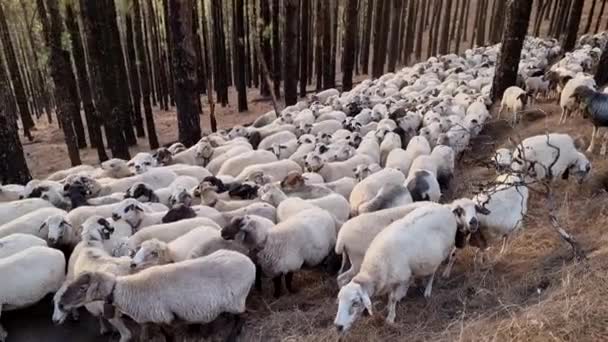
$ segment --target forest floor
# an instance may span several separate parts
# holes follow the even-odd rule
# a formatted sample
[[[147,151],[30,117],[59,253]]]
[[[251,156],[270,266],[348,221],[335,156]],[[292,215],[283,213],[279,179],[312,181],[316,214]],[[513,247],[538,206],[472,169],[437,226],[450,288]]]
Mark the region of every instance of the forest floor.
[[[376,308],[374,316],[361,318],[347,337],[347,341],[421,341],[426,340],[503,341],[507,340],[530,341],[564,340],[577,341],[608,340],[608,245],[608,234],[604,234],[608,223],[608,162],[595,154],[591,158],[593,165],[592,176],[582,185],[560,180],[554,184],[559,210],[559,222],[576,237],[589,257],[588,261],[580,263],[572,262],[569,248],[551,227],[544,198],[532,191],[525,227],[511,242],[506,252],[499,256],[496,246],[488,252],[490,261],[475,268],[473,251],[468,250],[460,254],[454,272],[449,279],[437,278],[431,300],[424,300],[422,288],[411,287],[407,297],[398,305],[397,321],[393,327],[383,323],[385,299],[375,299]],[[248,303],[248,318],[242,337],[242,341],[327,341],[339,338],[332,325],[337,306],[335,300],[338,289],[333,278],[317,271],[301,271],[293,278],[299,293],[274,299],[271,294],[269,281],[264,281],[264,294],[254,292]],[[491,121],[458,163],[453,192],[454,198],[471,195],[478,184],[492,180],[496,174],[479,162],[488,160],[496,148],[508,145],[508,137],[522,138],[547,132],[563,132],[588,143],[591,125],[581,118],[574,118],[566,125],[558,126],[559,107],[553,103],[534,105],[549,114],[529,114],[515,131],[503,121]],[[69,323],[59,329],[50,325],[51,308],[48,302],[31,309],[2,315],[5,326],[16,341],[34,341],[36,336],[44,336],[57,341],[79,337],[92,342],[97,334],[96,324],[88,320],[84,323]],[[41,176],[68,166],[67,154],[58,129],[39,126],[35,143],[26,145],[29,163],[34,175]],[[259,101],[252,95],[249,113],[233,114],[234,107],[218,108],[217,114],[220,127],[230,127],[235,124],[250,122],[258,115],[272,109],[269,101]],[[175,113],[156,111],[155,117],[161,143],[167,143],[176,140]],[[94,150],[81,151],[84,161],[95,162]],[[208,113],[206,109],[202,119],[207,129]],[[144,150],[144,142],[132,152]],[[189,341],[201,340],[192,335]]]

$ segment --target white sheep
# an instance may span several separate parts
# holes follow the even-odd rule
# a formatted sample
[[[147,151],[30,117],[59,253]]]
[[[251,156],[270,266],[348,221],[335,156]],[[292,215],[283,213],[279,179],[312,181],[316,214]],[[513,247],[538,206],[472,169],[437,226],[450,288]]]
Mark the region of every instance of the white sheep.
[[[46,247],[47,245],[46,241],[33,235],[19,233],[15,233],[5,237],[0,238],[0,259],[4,258],[34,246],[42,246]]]
[[[574,141],[569,135],[565,134],[551,133],[552,134],[541,135],[525,138],[516,148],[513,154],[514,166],[520,169],[526,174],[526,178],[555,180],[560,177],[566,180],[570,175],[574,175],[580,183],[585,179],[591,170],[591,164],[585,155],[577,150],[575,146]]]
[[[115,179],[102,181],[93,179],[85,176],[80,177],[78,181],[88,187],[93,197],[108,195],[120,192],[125,192],[133,185],[140,182],[145,183],[153,189],[159,189],[168,186],[178,176],[175,172],[162,168],[154,168],[142,174],[115,180]]]
[[[65,216],[67,213],[61,209],[55,208],[42,208],[28,213],[0,226],[0,238],[6,237],[15,233],[19,233],[33,235],[46,240],[52,245],[59,241],[48,240],[49,230],[45,223],[48,218],[55,215]]]
[[[352,191],[349,199],[350,205],[351,215],[354,216],[358,215],[360,205],[369,201],[375,197],[382,187],[389,186],[387,187],[401,185],[405,182],[405,177],[400,171],[395,169],[386,168],[369,176],[356,185]]]
[[[502,112],[506,110],[508,113],[512,113],[513,117],[512,122],[513,127],[518,121],[518,114],[526,108],[528,94],[524,90],[516,86],[513,86],[508,88],[504,91],[499,112],[498,113],[497,119],[500,119]]]
[[[372,297],[388,293],[388,314],[386,319],[387,323],[394,323],[396,314],[396,304],[405,296],[413,278],[430,277],[424,293],[425,297],[430,298],[435,273],[443,261],[448,257],[455,242],[455,237],[459,229],[468,230],[468,221],[464,220],[465,215],[461,207],[452,209],[446,206],[434,205],[416,209],[403,218],[393,223],[379,233],[369,246],[359,272],[348,284],[342,287],[338,295],[339,306],[334,324],[342,334],[349,329],[365,308],[372,315]],[[360,302],[364,305],[354,305]]]
[[[392,150],[396,149],[401,148],[401,138],[398,134],[391,132],[387,132],[389,133],[385,134],[381,144],[380,145],[380,165],[385,166],[389,154]]]
[[[431,172],[427,170],[416,170],[415,172],[411,173],[405,181],[405,185],[413,202],[424,201],[439,202],[441,195],[441,188],[436,176]]]
[[[56,181],[61,181],[73,174],[84,173],[93,173],[96,168],[92,166],[88,165],[79,165],[73,167],[55,172],[48,176],[45,180]]]
[[[274,279],[274,297],[280,297],[282,289],[281,280],[284,275],[288,292],[293,292],[292,283],[293,273],[299,270],[303,265],[314,266],[322,262],[330,253],[335,243],[336,231],[336,224],[333,216],[323,209],[309,209],[297,214],[271,228],[260,225],[248,216],[233,219],[231,223],[220,232],[225,239],[235,239],[244,242],[246,247],[256,251],[254,257],[263,274]]]
[[[355,177],[355,168],[360,165],[369,165],[373,163],[373,160],[367,155],[361,154],[357,154],[346,161],[329,163],[323,160],[322,157],[314,153],[310,153],[305,159],[305,168],[309,171],[318,173],[324,178],[325,182],[332,182],[340,179],[344,177]]]
[[[230,158],[224,162],[218,171],[217,175],[228,175],[236,177],[247,167],[251,165],[259,165],[272,162],[276,162],[278,159],[272,152],[263,150],[257,150],[244,153]]]
[[[301,172],[302,168],[295,162],[289,159],[285,159],[263,164],[250,165],[244,168],[240,174],[236,177],[237,181],[253,181],[261,175],[265,178],[267,177],[270,182],[283,180],[289,173],[294,171]]]
[[[35,246],[1,259],[0,260],[0,273],[3,275],[2,286],[0,286],[0,314],[5,311],[22,308],[35,304],[47,295],[58,290],[65,278],[65,257],[61,251],[41,246]],[[5,329],[0,324],[0,340],[5,341],[8,335]]]
[[[296,197],[289,197],[282,191],[278,185],[274,184],[266,184],[259,191],[259,195],[260,199],[276,207],[277,209],[277,220],[281,222],[294,215],[304,210],[316,207],[327,210],[340,222],[344,222],[348,219],[350,210],[348,201],[343,197],[337,194],[332,194],[319,198],[306,200]]]
[[[581,86],[585,86],[594,90],[596,89],[596,82],[592,76],[587,76],[583,74],[579,74],[574,78],[570,79],[566,84],[563,89],[560,96],[560,101],[561,113],[559,123],[561,124],[566,122],[571,113],[577,109],[577,102],[573,96],[572,96],[577,88]]]
[[[0,202],[6,202],[15,201],[23,198],[23,193],[25,188],[23,185],[15,184],[7,184],[3,185],[0,185]]]
[[[298,140],[295,134],[289,131],[284,131],[282,132],[278,132],[265,138],[259,143],[258,148],[260,150],[269,150],[273,144],[283,144],[293,140]]]
[[[29,199],[26,199],[4,203],[0,203],[0,225],[3,225],[22,216],[34,211],[44,208],[52,208],[53,206],[51,203],[45,200],[37,198],[33,198]]]
[[[410,140],[405,150],[399,148],[391,151],[387,157],[386,168],[393,168],[402,172],[406,176],[408,175],[411,165],[416,158],[421,155],[427,155],[431,153],[431,148],[429,142],[423,137],[416,136]]]

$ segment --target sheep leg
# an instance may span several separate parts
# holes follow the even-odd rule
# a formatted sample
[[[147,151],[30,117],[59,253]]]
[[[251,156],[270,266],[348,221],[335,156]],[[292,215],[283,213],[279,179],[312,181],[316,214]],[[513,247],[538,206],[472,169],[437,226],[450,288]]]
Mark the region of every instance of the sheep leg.
[[[287,290],[291,293],[293,294],[298,292],[298,290],[294,288],[292,283],[293,279],[293,272],[288,272],[285,276],[285,281]]]
[[[427,300],[428,299],[431,297],[432,288],[434,280],[435,275],[437,270],[437,267],[433,272],[428,281],[424,292],[424,296]]]
[[[388,324],[394,324],[396,316],[396,305],[407,293],[409,286],[409,281],[408,283],[404,283],[397,285],[389,295],[388,304],[387,303],[388,310],[388,314],[386,320]]]
[[[260,266],[256,264],[255,286],[255,289],[260,292],[262,292],[262,270]]]
[[[8,334],[6,330],[4,328],[0,322],[0,341],[2,342],[6,341]],[[2,305],[0,302],[0,315],[1,317],[2,309]]]
[[[120,335],[120,339],[119,342],[127,342],[132,339],[132,335],[129,329],[124,322],[120,317],[120,313],[117,312],[115,317],[109,320],[110,324],[114,327],[116,328]]]
[[[456,259],[456,255],[457,249],[456,247],[453,247],[449,257],[448,264],[445,269],[442,275],[444,278],[448,278],[450,276],[452,268],[454,264]]]
[[[106,321],[103,316],[103,315],[98,317],[98,320],[100,328],[99,334],[102,336],[110,332],[110,330],[107,325],[106,322]]]
[[[240,334],[244,325],[244,321],[240,315],[234,313],[233,317],[234,321],[234,325],[233,328],[230,333],[226,338],[226,342],[236,342],[237,338]]]
[[[559,124],[565,123],[566,112],[566,108],[564,107],[561,108],[562,111],[560,117]]]
[[[497,120],[500,120],[501,115],[504,109],[504,106],[501,105],[501,106],[498,113],[497,118]]]
[[[598,130],[597,126],[594,125],[593,129],[590,143],[588,148],[586,152],[589,153],[593,153],[593,150],[595,142],[597,131]]]
[[[344,273],[345,272],[348,260],[348,255],[345,250],[342,255],[341,267],[340,268],[338,272],[338,277]]]
[[[282,281],[283,275],[281,274],[273,278],[274,290],[274,296],[275,298],[279,298],[282,294]]]
[[[608,139],[608,132],[604,132],[602,146],[600,152],[600,156],[605,157],[607,151]]]
[[[499,255],[502,255],[505,251],[507,247],[508,239],[508,235],[504,235],[502,238],[502,245],[501,249],[499,253]]]

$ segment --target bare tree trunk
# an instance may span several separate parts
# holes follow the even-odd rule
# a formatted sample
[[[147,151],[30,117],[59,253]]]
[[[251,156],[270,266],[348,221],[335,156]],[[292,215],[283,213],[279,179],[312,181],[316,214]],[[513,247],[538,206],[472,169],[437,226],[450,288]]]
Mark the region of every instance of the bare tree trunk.
[[[449,50],[451,46],[451,42],[453,42],[456,36],[457,29],[459,25],[459,21],[458,23],[459,18],[458,13],[459,15],[459,8],[463,5],[460,0],[456,0],[456,2],[453,14],[453,24],[450,29],[450,36],[449,40],[448,49]]]
[[[339,5],[338,0],[333,0],[332,2],[334,6],[333,9],[333,15],[330,15],[332,26],[332,41],[331,46],[332,46],[331,50],[330,62],[331,60],[330,69],[331,79],[334,87],[335,87],[336,71],[336,62],[338,58],[337,55],[338,40],[339,30],[338,22],[339,14]]]
[[[284,0],[285,12],[285,24],[284,28],[285,40],[283,45],[284,53],[284,67],[285,71],[284,84],[284,90],[285,106],[296,104],[298,96],[297,90],[298,76],[298,65],[297,61],[298,55],[297,50],[293,48],[297,45],[298,38],[299,16],[298,12],[299,4],[299,0]]]
[[[161,108],[165,110],[169,110],[169,90],[166,70],[160,44],[159,26],[157,22],[157,14],[153,0],[148,0],[148,13],[150,20],[150,24],[152,35],[151,37],[152,41],[153,56],[156,66],[158,66],[158,78],[159,100]]]
[[[66,26],[70,34],[72,51],[74,57],[74,61],[78,78],[78,85],[81,99],[83,104],[91,146],[96,148],[99,161],[102,162],[108,159],[105,149],[100,126],[100,120],[96,112],[92,97],[86,63],[84,47],[77,19],[71,4],[67,2],[66,7]]]
[[[330,11],[330,1],[323,0],[321,4],[321,13],[320,11],[321,19],[323,36],[322,37],[322,63],[323,85],[323,89],[333,88],[335,86],[335,82],[332,77],[331,68],[331,57],[332,43]]]
[[[361,71],[364,75],[368,73],[369,61],[369,55],[371,36],[372,19],[373,11],[373,0],[367,0],[367,9],[365,13],[365,20],[363,32],[363,37],[362,41],[360,62],[361,64]],[[374,0],[376,1],[382,1],[380,0]]]
[[[315,28],[316,32],[315,43],[315,62],[316,84],[316,90],[319,91],[323,89],[323,74],[322,70],[323,62],[322,54],[323,48],[323,20],[322,9],[324,0],[317,0],[316,13],[316,18]]]
[[[125,111],[119,98],[124,95],[117,86],[120,82],[116,70],[116,59],[107,57],[116,53],[112,50],[115,44],[110,41],[119,39],[113,33],[109,26],[116,25],[115,16],[108,16],[106,6],[114,6],[114,2],[110,0],[99,0],[93,1],[81,0],[80,4],[87,43],[92,83],[92,90],[94,94],[95,102],[99,116],[105,119],[104,126],[108,143],[114,158],[129,160],[130,156],[121,121],[121,114]]]
[[[238,112],[248,111],[247,105],[246,68],[247,63],[245,53],[245,36],[243,18],[243,0],[233,0],[234,22],[234,28],[233,37],[235,49],[234,60],[236,68],[236,86],[238,93]]]
[[[0,150],[0,178],[1,184],[22,184],[24,185],[32,179],[24,154],[18,132],[18,127],[15,119],[16,113],[10,112],[10,108],[15,106],[11,105],[12,100],[13,102],[8,76],[6,73],[1,53],[0,55],[0,143],[2,147]]]
[[[141,113],[141,94],[139,76],[138,74],[133,35],[132,19],[130,13],[127,13],[125,17],[127,57],[130,83],[131,95],[134,111],[134,120],[136,131],[138,137],[145,137],[145,133],[143,125],[143,119]]]
[[[389,41],[395,43],[400,41],[399,33],[400,29],[401,16],[402,6],[402,0],[392,0],[392,9],[391,22],[392,20],[391,28],[391,32]],[[394,47],[389,51],[388,62],[388,71],[391,72],[395,70],[397,59],[399,55],[399,48]],[[387,4],[386,6],[391,6]]]
[[[134,35],[137,52],[137,65],[141,79],[141,92],[143,103],[149,145],[151,149],[155,149],[159,147],[159,143],[155,127],[153,114],[152,110],[150,88],[151,88],[150,73],[148,66],[147,60],[150,56],[147,56],[144,41],[144,36],[142,26],[142,15],[140,3],[140,0],[133,0],[133,17]]]
[[[416,0],[409,0],[408,4],[409,6],[407,12],[407,24],[404,30],[404,36],[405,41],[404,43],[405,47],[404,64],[407,65],[409,64],[410,58],[413,52],[416,26],[416,15],[418,8],[419,2]]]
[[[199,13],[198,0],[193,0],[192,19],[192,23],[193,41],[196,58],[196,86],[198,90],[197,103],[198,109],[200,114],[202,114],[202,105],[200,99],[200,94],[205,93],[206,83],[205,78],[204,65],[202,53],[202,45],[199,32]],[[169,79],[169,83],[173,82],[173,79]],[[170,85],[168,88],[171,89]]]
[[[47,44],[50,49],[50,57],[49,61],[51,70],[51,74],[54,84],[55,94],[55,98],[57,102],[57,114],[62,126],[70,160],[72,167],[81,164],[77,141],[72,121],[75,115],[79,115],[79,106],[78,102],[74,102],[75,98],[71,92],[76,88],[75,79],[71,65],[69,52],[63,49],[62,45],[63,23],[60,12],[59,5],[57,0],[47,0],[46,5],[48,12],[48,17],[42,0],[38,0],[38,10]]]
[[[214,70],[215,74],[214,76],[218,102],[224,106],[228,105],[228,90],[226,70],[227,69],[226,58],[226,53],[224,31],[222,17],[222,4],[220,0],[212,0],[211,4],[213,22],[214,58]]]
[[[486,6],[486,2],[489,0],[482,0],[478,2],[479,10],[479,15],[477,29],[476,42],[477,46],[484,46],[485,44],[486,39],[485,35],[486,27],[486,14],[485,10]]]
[[[502,34],[504,27],[504,16],[506,1],[496,0],[495,5],[497,5],[494,11],[493,10],[494,15],[490,21],[491,26],[490,39],[492,44],[496,44],[496,43],[500,42]]]
[[[300,80],[300,97],[305,97],[308,77],[308,64],[309,46],[308,42],[309,38],[309,18],[310,0],[302,0],[301,3],[301,23],[300,21],[301,28],[300,45],[301,43],[300,58]]]
[[[201,137],[200,118],[198,110],[197,99],[199,97],[196,85],[196,55],[194,49],[194,39],[192,29],[192,18],[193,0],[169,0],[170,28],[171,39],[173,48],[173,63],[172,67],[175,80],[175,90],[179,136],[179,140],[187,146],[191,146],[197,143]]]
[[[0,36],[4,50],[7,66],[15,94],[25,136],[31,141],[33,140],[30,130],[35,127],[27,102],[27,98],[22,78],[20,74],[13,45],[11,39],[3,7],[4,5],[0,3]]]
[[[268,1],[260,1],[260,16],[262,24],[262,30],[258,34],[261,40],[261,49],[262,55],[265,61],[266,65],[271,65],[272,61],[271,38],[271,17],[269,3]],[[267,84],[262,80],[260,87],[260,92],[262,96],[270,96],[270,90]]]
[[[144,41],[147,58],[147,69],[150,73],[149,80],[150,78],[150,83],[151,101],[153,106],[157,106],[160,96],[157,83],[158,76],[155,73],[153,68],[154,60],[151,45],[151,38],[150,27],[149,18],[146,12],[146,0],[142,0],[141,6]]]
[[[280,29],[279,17],[280,19],[280,4],[279,0],[272,0],[272,41],[273,63],[273,75],[274,91],[276,96],[280,98],[281,66],[282,68],[281,57]]]
[[[460,49],[460,44],[463,37],[463,36],[466,37],[466,32],[462,32],[465,27],[465,21],[466,9],[467,11],[469,5],[469,1],[467,0],[463,0],[463,3],[461,8],[460,11],[458,27],[456,36],[456,40],[455,53],[459,55]]]
[[[595,75],[595,80],[598,86],[598,87],[602,87],[607,84],[608,84],[608,43],[604,48],[603,52],[601,56],[598,64],[598,68]]]
[[[440,41],[439,50],[439,54],[446,55],[449,51],[449,41],[450,43],[449,37],[450,23],[452,19],[451,13],[452,9],[452,0],[446,0],[445,6],[446,8],[443,17],[443,23]]]
[[[427,14],[426,11],[427,7],[425,2],[423,0],[417,1],[419,2],[419,6],[422,12],[419,19],[417,33],[415,52],[415,57],[417,61],[421,60],[422,56],[422,43],[424,35],[425,27],[425,18]]]
[[[562,48],[564,52],[569,52],[573,50],[575,46],[583,8],[584,4],[584,0],[574,0],[570,13],[567,30],[566,34],[562,42]]]
[[[506,24],[502,39],[502,45],[500,54],[497,63],[496,70],[491,92],[491,97],[492,101],[496,101],[501,98],[504,92],[507,88],[516,84],[516,82],[521,52],[527,31],[532,7],[532,0],[509,1],[506,10]]]
[[[342,88],[343,91],[349,91],[352,87],[352,81],[353,67],[355,63],[355,43],[358,37],[357,34],[357,22],[358,0],[347,0],[346,8],[344,16],[346,21],[345,25],[344,44],[344,52],[343,50],[344,58]]]
[[[433,12],[433,16],[431,21],[429,35],[427,53],[428,57],[434,56],[436,52],[437,32],[436,27],[440,17],[441,4],[442,0],[434,0]]]
[[[174,80],[173,71],[171,65],[173,64],[172,59],[171,53],[172,49],[171,39],[168,14],[168,0],[162,0],[163,10],[163,17],[165,36],[165,43],[167,51],[167,60],[169,81],[168,84],[169,95],[170,105],[175,106],[175,97]]]

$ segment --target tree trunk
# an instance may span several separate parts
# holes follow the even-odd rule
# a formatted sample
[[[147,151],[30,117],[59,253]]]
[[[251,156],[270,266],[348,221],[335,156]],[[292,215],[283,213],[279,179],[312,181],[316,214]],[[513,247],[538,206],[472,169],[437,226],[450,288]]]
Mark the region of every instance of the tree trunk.
[[[197,96],[197,105],[200,113],[202,113],[202,106],[200,100],[200,94],[205,93],[206,84],[205,79],[204,65],[202,53],[202,45],[200,37],[199,29],[199,13],[198,0],[193,1],[192,17],[192,26],[193,24],[192,30],[193,34],[194,46],[196,58],[196,71],[197,73],[196,84],[198,91],[199,96]],[[169,84],[173,82],[172,78],[169,79]],[[168,55],[172,55],[169,52]]]
[[[175,90],[179,136],[179,140],[187,146],[191,146],[197,143],[201,137],[200,118],[197,105],[198,91],[196,85],[196,55],[194,49],[194,42],[192,28],[192,17],[193,0],[169,0],[170,28],[171,39],[173,47],[173,72],[175,80]]]
[[[136,64],[141,78],[141,93],[144,110],[144,113],[149,144],[151,149],[156,149],[159,147],[159,143],[155,127],[153,114],[152,110],[150,88],[151,88],[150,73],[148,66],[147,60],[150,56],[147,56],[144,41],[144,37],[142,25],[142,15],[140,3],[140,0],[133,0],[133,20],[135,44],[137,51],[137,60]]]
[[[301,3],[301,23],[300,21],[301,28],[300,45],[301,43],[300,56],[300,97],[305,97],[308,78],[308,65],[309,43],[308,45],[309,37],[309,18],[310,0],[302,0]]]
[[[169,26],[168,7],[168,0],[163,0],[163,18],[165,34],[165,43],[167,51],[167,58],[169,82],[168,83],[169,97],[171,106],[175,106],[175,97],[174,80],[172,66],[172,57],[171,53],[172,49],[170,30]]]
[[[492,44],[496,44],[500,41],[504,27],[504,16],[506,1],[496,0],[495,5],[497,5],[491,20],[490,19],[491,26],[492,24],[490,38]]]
[[[596,6],[597,0],[593,0],[592,3],[591,7],[588,13],[587,14],[587,22],[585,26],[584,33],[589,33],[591,27]]]
[[[315,29],[316,33],[315,42],[315,62],[316,84],[316,90],[319,91],[323,89],[323,74],[322,70],[323,62],[322,56],[323,46],[323,20],[322,9],[324,0],[317,0],[316,13],[316,18]]]
[[[400,30],[401,14],[403,2],[402,0],[392,0],[392,16],[391,20],[392,22],[389,42],[390,40],[394,44],[400,41],[399,32]],[[388,59],[388,71],[392,73],[395,69],[396,63],[400,52],[398,46],[394,46],[390,49]],[[384,6],[389,6],[388,4]]]
[[[297,87],[298,81],[298,54],[296,49],[293,48],[297,45],[298,38],[299,16],[298,12],[299,4],[299,0],[284,0],[285,14],[285,23],[284,30],[285,38],[283,46],[284,50],[284,60],[285,64],[284,91],[285,105],[288,106],[296,104],[298,97]]]
[[[19,68],[17,62],[14,48],[11,39],[3,7],[4,5],[0,3],[0,36],[8,69],[13,87],[22,123],[24,134],[30,141],[33,140],[30,131],[35,126],[29,108],[23,81],[19,72]]]
[[[485,11],[486,3],[489,0],[482,0],[478,3],[479,9],[479,20],[477,28],[477,32],[476,41],[477,46],[484,46],[485,44],[486,39],[485,35],[486,27],[486,18],[487,16]]]
[[[159,100],[162,109],[167,110],[169,109],[169,91],[166,68],[163,60],[159,35],[159,26],[157,23],[157,15],[153,0],[148,0],[148,13],[150,20],[150,26],[152,34],[151,38],[152,42],[153,57],[155,62],[155,65],[158,66],[158,78]]]
[[[452,9],[452,0],[446,0],[445,7],[446,7],[445,11],[443,15],[443,22],[442,31],[440,37],[439,54],[443,55],[448,54],[449,50],[449,41],[450,23],[452,19],[451,13]]]
[[[280,98],[280,86],[282,70],[281,55],[280,30],[280,24],[279,20],[280,16],[280,4],[279,0],[272,0],[272,41],[273,63],[273,77],[274,91],[276,96]],[[290,47],[295,49],[295,46]]]
[[[332,88],[335,87],[336,71],[336,62],[338,59],[337,50],[338,44],[339,28],[338,24],[339,12],[339,5],[338,0],[333,0],[335,1],[330,1],[334,4],[333,10],[333,14],[330,16],[332,24],[332,43],[331,54],[330,61],[331,59],[330,69]]]
[[[234,13],[235,13],[233,38],[235,42],[235,64],[237,68],[236,81],[236,85],[238,93],[238,112],[248,111],[247,102],[246,71],[246,64],[247,62],[245,54],[245,47],[244,45],[245,39],[243,11],[243,0],[234,0]]]
[[[266,64],[267,65],[271,65],[272,61],[271,38],[271,19],[269,1],[260,1],[260,15],[262,23],[261,30],[258,34],[261,41],[261,45],[262,55]],[[270,90],[266,82],[262,79],[260,87],[260,94],[263,96],[270,96]]]
[[[374,58],[372,68],[372,78],[378,78],[384,73],[384,67],[387,57],[386,51],[388,27],[390,23],[390,13],[391,7],[389,1],[377,1],[374,26],[374,43],[373,47],[374,51]]]
[[[158,104],[159,92],[157,88],[157,76],[155,75],[153,67],[154,61],[151,45],[151,35],[149,25],[150,27],[149,18],[145,9],[146,6],[145,1],[147,0],[142,0],[141,6],[144,41],[147,58],[147,69],[150,73],[149,77],[150,81],[150,86],[152,106],[156,106]]]
[[[423,0],[419,1],[417,0],[419,4],[419,8],[421,9],[421,14],[419,19],[416,40],[415,53],[415,57],[416,61],[421,60],[422,56],[422,45],[423,37],[425,29],[425,24],[426,8],[427,8],[426,4]]]
[[[456,40],[455,53],[459,55],[460,49],[460,44],[463,37],[467,37],[465,32],[463,36],[463,30],[465,26],[466,10],[468,7],[469,1],[467,0],[463,0],[462,6],[460,10],[458,26],[456,36]]]
[[[66,3],[66,26],[70,34],[72,52],[78,80],[78,85],[80,96],[82,101],[86,119],[90,142],[92,147],[96,148],[99,161],[102,162],[108,159],[105,149],[100,126],[100,120],[96,112],[92,97],[86,63],[85,52],[78,22],[71,3]]]
[[[114,7],[114,0],[99,0],[93,1],[81,0],[80,4],[87,42],[92,84],[96,107],[100,117],[105,119],[104,126],[109,146],[113,157],[129,160],[130,155],[121,120],[121,113],[125,113],[120,97],[125,95],[118,86],[121,81],[117,72],[116,61],[113,57],[117,54],[114,50],[116,44],[112,42],[118,40],[110,26],[116,27],[115,16],[107,15],[109,6]]]
[[[145,137],[145,133],[143,125],[143,119],[141,113],[141,94],[139,77],[136,62],[135,48],[134,44],[133,35],[132,19],[130,13],[127,13],[125,18],[126,34],[126,49],[130,82],[131,96],[133,102],[134,114],[134,120],[136,131],[138,137]]]
[[[404,65],[409,65],[411,55],[412,55],[414,47],[414,43],[416,32],[416,21],[417,19],[416,14],[418,10],[418,1],[414,0],[409,0],[408,4],[407,17],[407,23],[404,29],[404,40],[405,50],[404,57],[403,61]]]
[[[434,0],[433,12],[433,16],[431,21],[430,28],[428,43],[427,54],[428,57],[434,56],[436,53],[437,39],[437,29],[438,23],[440,18],[441,4],[442,0]]]
[[[355,43],[358,38],[357,22],[358,0],[347,0],[346,8],[344,16],[346,21],[345,25],[344,42],[344,49],[343,53],[344,57],[342,88],[343,91],[349,91],[352,87],[353,68],[355,61]]]
[[[46,4],[48,12],[48,17],[42,0],[38,0],[38,9],[47,42],[47,46],[50,47],[50,57],[49,61],[55,92],[55,98],[57,102],[57,114],[62,126],[70,160],[72,167],[81,164],[77,142],[72,120],[76,115],[80,115],[78,102],[74,102],[73,90],[76,88],[75,79],[71,65],[69,52],[63,49],[62,45],[63,23],[60,12],[58,0],[47,0]]]
[[[513,0],[508,2],[506,9],[506,24],[502,39],[502,45],[500,54],[497,63],[495,76],[493,82],[491,93],[491,99],[495,102],[500,99],[507,88],[516,84],[518,69],[520,60],[521,52],[527,31],[532,7],[532,0]]]
[[[601,23],[606,5],[607,0],[603,0],[599,11],[597,20],[594,32],[596,34],[599,32],[600,24]],[[608,21],[607,22],[608,24]]]
[[[598,87],[602,87],[607,84],[608,84],[608,43],[604,48],[603,52],[601,56],[598,64],[598,68],[595,75],[595,80],[598,86]]]
[[[564,52],[569,52],[573,50],[575,46],[583,8],[584,4],[584,0],[574,0],[571,9],[567,27],[567,31],[565,36],[562,42],[562,48]]]
[[[212,0],[211,4],[213,23],[213,29],[214,73],[215,85],[218,101],[222,106],[226,106],[228,103],[228,90],[226,70],[226,53],[224,31],[222,17],[222,2],[219,0]]]
[[[361,71],[364,75],[368,73],[369,59],[369,55],[371,35],[372,20],[373,10],[373,0],[367,0],[367,9],[365,13],[365,18],[361,48],[361,58],[360,56]],[[375,1],[381,1],[377,0]]]
[[[324,0],[321,5],[321,10],[322,30],[323,34],[322,45],[322,63],[323,85],[323,89],[333,88],[335,86],[335,82],[332,77],[331,66],[331,50],[332,50],[330,8],[330,1]]]
[[[10,112],[11,104],[13,100],[10,87],[8,76],[5,71],[5,67],[0,53],[0,147],[0,178],[1,184],[20,184],[24,185],[32,179],[26,161],[18,132],[18,127],[15,119],[16,113]]]

